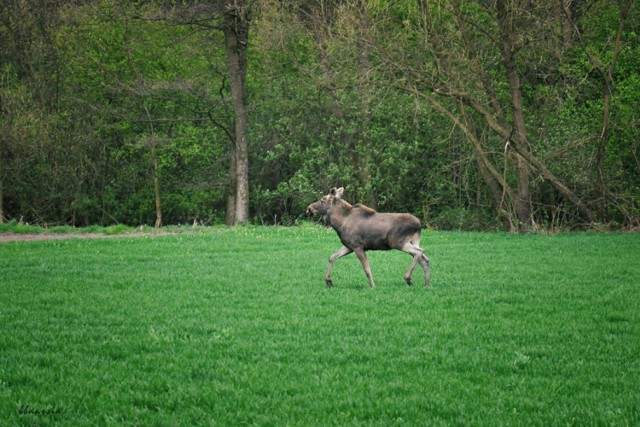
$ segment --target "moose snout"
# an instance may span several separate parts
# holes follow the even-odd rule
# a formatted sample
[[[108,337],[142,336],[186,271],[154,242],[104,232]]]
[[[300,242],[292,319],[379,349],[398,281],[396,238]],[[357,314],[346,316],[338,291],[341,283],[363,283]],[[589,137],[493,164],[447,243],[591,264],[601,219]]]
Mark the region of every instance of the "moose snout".
[[[314,216],[316,211],[315,210],[312,205],[309,205],[306,210],[306,215],[309,216]]]

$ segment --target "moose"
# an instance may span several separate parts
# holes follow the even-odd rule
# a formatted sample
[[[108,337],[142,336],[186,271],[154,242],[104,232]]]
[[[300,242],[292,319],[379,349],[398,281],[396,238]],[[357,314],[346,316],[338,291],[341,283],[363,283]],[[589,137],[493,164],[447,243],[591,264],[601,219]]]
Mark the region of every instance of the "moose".
[[[378,213],[373,209],[361,204],[352,205],[342,198],[344,187],[331,189],[330,193],[308,206],[306,211],[307,215],[324,215],[331,226],[336,232],[343,245],[340,249],[330,256],[328,268],[325,275],[325,281],[328,287],[333,287],[331,275],[334,263],[339,258],[354,252],[362,264],[371,288],[376,288],[369,263],[365,253],[368,250],[385,250],[396,249],[412,255],[413,259],[403,278],[408,285],[412,285],[411,275],[418,262],[423,269],[426,288],[430,285],[429,259],[425,255],[425,251],[419,247],[421,232],[421,225],[419,219],[410,214],[402,213]]]

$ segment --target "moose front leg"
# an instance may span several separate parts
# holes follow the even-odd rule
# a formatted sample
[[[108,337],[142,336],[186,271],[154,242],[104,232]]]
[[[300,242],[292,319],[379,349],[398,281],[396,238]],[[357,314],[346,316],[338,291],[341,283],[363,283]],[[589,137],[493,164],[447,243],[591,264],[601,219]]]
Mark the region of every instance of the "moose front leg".
[[[372,288],[376,288],[373,278],[369,263],[365,253],[364,249],[360,248],[354,250],[355,253],[361,262],[365,272],[369,280],[370,286]]]
[[[331,275],[333,267],[333,265],[337,259],[343,256],[350,254],[353,251],[349,248],[344,246],[330,256],[328,269],[325,275],[325,281],[328,287],[333,287],[333,283],[331,279]]]

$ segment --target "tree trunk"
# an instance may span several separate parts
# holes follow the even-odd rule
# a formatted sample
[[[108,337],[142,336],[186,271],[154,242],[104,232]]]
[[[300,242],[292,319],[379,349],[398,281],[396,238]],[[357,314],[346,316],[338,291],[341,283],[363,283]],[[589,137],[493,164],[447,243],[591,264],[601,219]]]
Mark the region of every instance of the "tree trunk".
[[[357,12],[358,19],[355,24],[358,35],[356,40],[356,44],[358,55],[357,60],[359,76],[358,77],[360,90],[359,95],[360,109],[358,121],[359,133],[361,135],[367,130],[371,128],[371,103],[374,98],[373,85],[370,77],[373,73],[373,69],[370,61],[370,53],[369,44],[363,41],[369,39],[367,32],[372,24],[367,17],[366,4],[366,0],[358,0],[355,5]],[[374,209],[378,209],[377,202],[377,193],[371,171],[371,165],[373,161],[371,154],[372,152],[369,141],[364,140],[358,141],[358,146],[355,150],[357,158],[356,164],[360,181],[364,191],[364,203]]]
[[[613,77],[618,58],[621,48],[621,39],[626,18],[632,6],[633,0],[629,0],[626,4],[620,6],[620,14],[618,26],[611,63],[604,73],[604,86],[603,115],[601,132],[598,139],[598,148],[596,154],[595,169],[596,167],[596,181],[595,186],[598,197],[596,207],[598,219],[604,222],[608,221],[606,212],[607,202],[607,192],[604,171],[605,167],[606,147],[609,139],[610,105],[613,92]]]
[[[235,169],[235,191],[234,196],[228,198],[227,221],[232,221],[231,225],[241,224],[249,220],[249,178],[248,135],[247,92],[246,81],[247,65],[246,52],[250,20],[249,15],[249,7],[241,0],[226,0],[224,15],[225,22],[224,29],[228,72],[229,70],[232,102],[234,111],[234,146],[231,152],[231,168]],[[230,204],[235,204],[233,218],[230,217]]]
[[[3,174],[2,153],[0,150],[0,224],[4,223],[4,219],[3,200],[3,183],[4,179]]]
[[[227,191],[227,203],[225,220],[225,224],[230,225],[230,226],[235,224],[236,212],[236,161],[235,138],[230,145],[229,152],[229,181]]]
[[[144,107],[148,121],[148,126],[150,134],[146,140],[150,151],[152,163],[152,171],[154,187],[155,209],[156,213],[155,228],[160,228],[162,225],[162,214],[159,179],[159,168],[156,148],[159,141],[156,137],[152,119],[148,108],[145,104]]]
[[[159,171],[157,155],[156,150],[155,141],[151,141],[151,152],[153,167],[153,179],[154,185],[155,205],[156,215],[155,228],[162,228],[162,213],[160,193],[159,178]]]
[[[513,122],[513,137],[519,145],[528,148],[520,79],[517,69],[515,59],[516,48],[514,38],[513,11],[505,4],[506,0],[498,0],[496,4],[498,12],[498,23],[500,30],[500,46],[503,63],[508,80],[512,104]],[[533,225],[532,206],[530,187],[530,178],[529,169],[526,161],[519,156],[517,160],[518,180],[518,193],[516,207],[516,214],[522,225],[528,227]]]

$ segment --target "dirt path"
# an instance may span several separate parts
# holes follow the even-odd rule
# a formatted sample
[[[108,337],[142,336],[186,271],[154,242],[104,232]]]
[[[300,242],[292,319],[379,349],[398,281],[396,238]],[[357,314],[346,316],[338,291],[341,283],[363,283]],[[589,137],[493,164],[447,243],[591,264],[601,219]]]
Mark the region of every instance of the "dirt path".
[[[0,243],[37,241],[44,240],[78,239],[111,238],[137,237],[150,236],[160,236],[170,234],[161,232],[155,233],[135,232],[133,233],[128,233],[109,235],[98,233],[40,233],[34,234],[12,233],[0,233]]]

